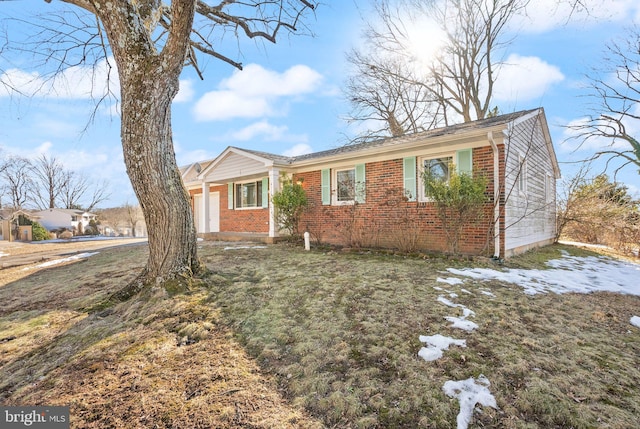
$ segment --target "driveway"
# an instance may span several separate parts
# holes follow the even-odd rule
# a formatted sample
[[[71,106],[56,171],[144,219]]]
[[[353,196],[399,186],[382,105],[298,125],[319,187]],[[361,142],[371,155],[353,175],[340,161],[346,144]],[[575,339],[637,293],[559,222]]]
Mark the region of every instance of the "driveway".
[[[117,246],[141,244],[147,242],[147,238],[97,238],[91,239],[79,238],[81,239],[61,240],[52,240],[41,242],[16,242],[0,241],[0,269],[4,269],[19,266],[58,259],[79,253],[89,251],[93,251]]]

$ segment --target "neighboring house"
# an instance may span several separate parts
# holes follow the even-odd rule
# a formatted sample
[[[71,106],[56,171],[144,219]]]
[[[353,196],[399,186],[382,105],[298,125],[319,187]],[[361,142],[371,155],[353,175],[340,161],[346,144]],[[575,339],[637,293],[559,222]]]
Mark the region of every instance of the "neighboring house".
[[[70,209],[51,208],[33,213],[40,218],[39,223],[49,231],[65,229],[72,231],[76,235],[82,235],[92,220],[96,220],[97,215],[82,210]]]
[[[19,209],[18,210],[12,209],[0,209],[0,241],[11,241],[15,240],[28,241],[32,239],[30,226],[22,226],[18,224],[18,219],[21,215],[33,221],[39,221],[39,217],[30,211]]]
[[[425,168],[437,169],[445,177],[451,164],[459,171],[485,175],[488,180],[486,193],[490,200],[485,207],[486,219],[481,223],[466,225],[459,249],[464,253],[507,257],[534,247],[553,243],[556,230],[556,182],[560,173],[543,109],[534,109],[399,137],[352,145],[296,157],[288,157],[228,146],[216,159],[181,167],[183,180],[192,200],[197,232],[210,239],[240,237],[273,241],[279,236],[279,229],[274,220],[274,208],[270,201],[272,195],[279,190],[283,175],[302,183],[311,204],[302,217],[300,230],[309,232],[317,242],[346,246],[357,245],[400,249],[409,240],[416,249],[447,251],[447,242],[433,202],[426,196],[421,176]]]

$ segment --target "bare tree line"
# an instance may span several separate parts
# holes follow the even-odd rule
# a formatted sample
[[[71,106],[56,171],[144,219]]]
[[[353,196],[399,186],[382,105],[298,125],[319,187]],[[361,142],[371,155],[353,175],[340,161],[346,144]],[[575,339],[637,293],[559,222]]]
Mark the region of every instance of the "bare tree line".
[[[66,168],[60,160],[53,155],[41,154],[34,160],[19,156],[2,154],[0,161],[0,207],[6,206],[18,209],[34,209],[43,210],[49,208],[79,209],[90,211],[109,198],[108,185],[106,181],[94,182],[84,174]]]

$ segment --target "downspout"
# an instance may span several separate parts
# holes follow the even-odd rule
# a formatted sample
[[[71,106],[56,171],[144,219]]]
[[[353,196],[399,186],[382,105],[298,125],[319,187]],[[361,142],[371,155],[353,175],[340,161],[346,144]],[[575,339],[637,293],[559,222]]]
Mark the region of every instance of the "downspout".
[[[499,163],[500,159],[499,150],[493,136],[493,132],[489,131],[487,135],[488,139],[493,151],[494,170],[493,174],[494,182],[494,252],[494,258],[499,259],[501,246],[500,239],[500,184]]]

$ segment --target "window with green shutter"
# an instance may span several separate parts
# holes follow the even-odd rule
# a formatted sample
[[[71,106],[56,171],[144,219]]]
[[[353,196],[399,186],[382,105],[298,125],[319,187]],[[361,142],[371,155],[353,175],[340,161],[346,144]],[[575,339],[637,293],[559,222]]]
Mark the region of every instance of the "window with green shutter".
[[[355,201],[358,203],[364,203],[366,198],[366,185],[365,168],[365,164],[357,164],[355,167]]]
[[[331,203],[330,175],[330,169],[322,169],[321,172],[321,197],[323,205],[330,205]]]
[[[467,174],[471,175],[473,172],[472,153],[472,149],[463,149],[465,150],[460,150],[456,152],[456,172],[459,174]]]
[[[403,178],[404,188],[410,201],[416,201],[417,190],[416,183],[416,157],[408,157],[403,159]]]

